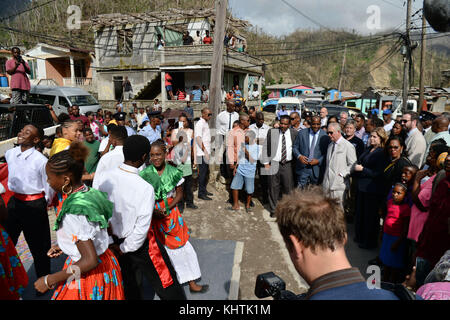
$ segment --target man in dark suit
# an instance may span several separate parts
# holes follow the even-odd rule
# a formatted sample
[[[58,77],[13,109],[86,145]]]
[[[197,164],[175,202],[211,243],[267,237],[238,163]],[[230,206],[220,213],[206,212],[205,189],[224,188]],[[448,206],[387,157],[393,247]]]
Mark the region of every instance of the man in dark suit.
[[[324,158],[327,153],[327,148],[330,140],[326,133],[322,130],[320,130],[321,122],[320,117],[313,116],[310,129],[301,130],[298,135],[293,146],[293,154],[296,160],[297,187],[303,188],[310,184],[318,184],[323,176]]]
[[[294,187],[294,178],[292,172],[292,167],[295,161],[292,150],[293,145],[298,132],[290,127],[290,117],[284,114],[280,119],[280,124],[279,128],[270,129],[268,132],[267,137],[264,143],[261,158],[261,162],[265,165],[265,169],[261,170],[261,174],[268,175],[268,187],[269,203],[271,216],[273,216],[279,197],[281,188],[282,194],[288,194]]]

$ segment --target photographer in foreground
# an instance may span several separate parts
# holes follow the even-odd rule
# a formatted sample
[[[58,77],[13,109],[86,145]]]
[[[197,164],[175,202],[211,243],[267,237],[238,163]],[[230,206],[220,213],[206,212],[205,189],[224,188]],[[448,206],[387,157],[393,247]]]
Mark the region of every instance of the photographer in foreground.
[[[13,56],[14,57],[6,62],[6,71],[11,77],[10,83],[10,87],[12,91],[12,97],[10,101],[11,104],[27,104],[28,95],[30,90],[30,82],[27,74],[31,74],[31,70],[28,64],[22,57],[20,54],[20,49],[14,46],[11,51]]]
[[[295,268],[310,286],[309,290],[306,295],[306,300],[399,300],[393,292],[381,289],[369,289],[365,279],[357,268],[352,268],[347,258],[344,247],[347,240],[346,224],[343,211],[338,200],[327,196],[320,187],[315,186],[304,190],[297,189],[282,198],[275,209],[276,220]]]

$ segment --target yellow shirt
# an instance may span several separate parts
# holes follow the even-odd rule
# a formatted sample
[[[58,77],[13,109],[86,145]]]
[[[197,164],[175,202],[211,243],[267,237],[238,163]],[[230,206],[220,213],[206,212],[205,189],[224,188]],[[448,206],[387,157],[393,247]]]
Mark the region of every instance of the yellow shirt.
[[[52,145],[52,147],[50,151],[50,157],[57,153],[58,153],[66,149],[70,146],[71,142],[70,140],[63,138],[58,138],[56,139],[55,139]]]

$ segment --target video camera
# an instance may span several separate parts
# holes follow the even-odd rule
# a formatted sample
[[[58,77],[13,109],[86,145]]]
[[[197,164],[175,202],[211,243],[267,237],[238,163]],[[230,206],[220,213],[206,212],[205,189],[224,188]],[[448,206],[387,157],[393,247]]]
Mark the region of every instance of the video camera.
[[[255,288],[255,295],[259,298],[265,298],[270,296],[274,298],[274,300],[302,300],[305,298],[305,294],[301,295],[297,295],[290,291],[285,290],[286,286],[285,282],[278,276],[272,272],[266,272],[268,273],[261,274],[257,276]]]

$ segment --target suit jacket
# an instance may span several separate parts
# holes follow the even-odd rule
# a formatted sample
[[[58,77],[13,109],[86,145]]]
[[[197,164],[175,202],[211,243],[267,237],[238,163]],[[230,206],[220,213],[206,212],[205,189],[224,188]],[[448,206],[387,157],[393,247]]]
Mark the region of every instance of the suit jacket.
[[[268,131],[267,136],[264,142],[261,158],[261,163],[269,163],[275,156],[278,146],[280,131],[281,130],[277,128],[273,128]],[[295,129],[289,128],[292,146],[294,145],[295,140],[298,133]],[[293,151],[292,153],[292,161],[295,157]],[[271,142],[273,138],[273,143]]]
[[[333,154],[332,153],[334,142],[331,142],[328,147],[326,161],[326,166],[323,183],[323,188],[328,191],[345,190],[347,186],[349,176],[353,166],[357,160],[355,147],[350,142],[343,137],[335,147]]]
[[[358,180],[357,184],[358,186],[358,190],[362,192],[368,192],[378,194],[384,194],[384,187],[383,172],[389,162],[384,150],[385,149],[380,147],[370,153],[371,148],[369,148],[363,153],[358,161],[364,168],[361,172],[354,172],[353,174]]]
[[[298,175],[303,169],[308,167],[311,168],[309,165],[305,165],[298,160],[299,156],[302,155],[308,157],[310,149],[310,141],[309,139],[310,129],[306,129],[299,131],[293,147],[293,154],[296,159],[296,171]],[[315,177],[319,177],[321,173],[321,168],[323,168],[324,155],[326,155],[327,149],[330,139],[324,131],[320,129],[318,138],[314,152],[313,158],[319,160],[319,164],[312,167],[313,171]]]
[[[420,168],[422,164],[424,159],[427,146],[425,138],[419,130],[414,130],[410,135],[405,141],[406,146],[407,150],[407,155],[409,159],[412,163]]]

